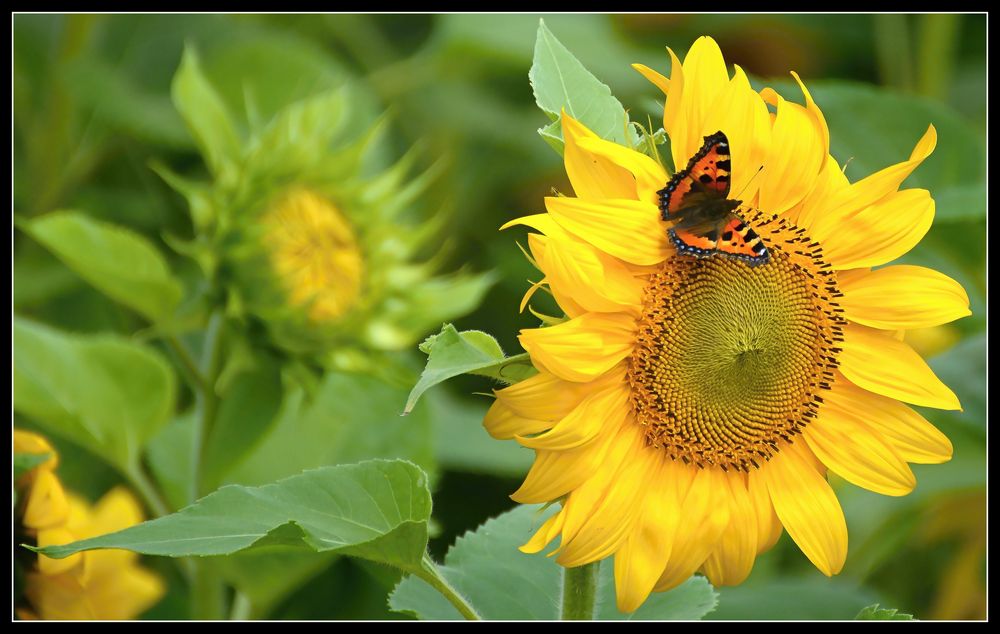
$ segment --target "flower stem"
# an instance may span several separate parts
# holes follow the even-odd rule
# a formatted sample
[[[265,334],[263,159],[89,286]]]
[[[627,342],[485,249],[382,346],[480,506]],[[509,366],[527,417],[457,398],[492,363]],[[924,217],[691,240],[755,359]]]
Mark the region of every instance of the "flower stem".
[[[181,369],[181,373],[193,391],[197,393],[205,389],[205,382],[196,364],[188,351],[184,346],[176,337],[171,335],[163,339],[176,358]]]
[[[197,392],[197,412],[192,443],[191,470],[189,489],[189,502],[193,503],[203,495],[202,465],[206,443],[214,423],[219,401],[214,388],[221,371],[223,342],[222,329],[224,318],[221,312],[214,312],[210,318],[205,334],[199,375],[202,379],[200,388]],[[192,618],[200,620],[221,620],[226,613],[225,585],[216,571],[203,560],[194,560],[195,567],[191,590],[192,601],[191,606]]]
[[[215,386],[221,370],[222,350],[221,326],[224,319],[221,313],[216,312],[212,316],[206,329],[202,355],[202,360],[199,374],[203,378],[197,401],[197,412],[192,447],[191,477],[188,502],[192,503],[205,493],[202,489],[202,464],[204,451],[208,436],[213,425],[218,406],[218,397],[215,391]]]
[[[129,482],[143,500],[148,509],[154,517],[161,517],[170,513],[170,511],[159,492],[139,464],[131,465],[126,471],[125,474]]]
[[[450,602],[466,620],[482,620],[482,618],[467,600],[458,593],[441,574],[433,560],[425,552],[420,568],[413,573],[429,584]]]
[[[221,579],[213,568],[202,560],[196,562],[195,574],[191,587],[191,617],[196,620],[223,620],[225,613],[225,589]]]
[[[229,620],[249,620],[252,613],[252,604],[248,596],[240,591],[236,591],[233,597]]]
[[[563,574],[562,604],[560,620],[593,620],[595,611],[597,582],[600,565],[600,561],[577,567],[564,569]]]

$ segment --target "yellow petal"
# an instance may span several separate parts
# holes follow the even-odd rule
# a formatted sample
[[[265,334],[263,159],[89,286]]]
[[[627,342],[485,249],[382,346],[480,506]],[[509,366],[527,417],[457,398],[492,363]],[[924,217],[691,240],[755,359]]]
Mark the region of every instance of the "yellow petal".
[[[897,192],[849,217],[824,216],[817,218],[810,228],[810,236],[821,243],[823,250],[823,258],[837,270],[877,266],[891,261],[905,254],[917,244],[929,230],[934,218],[935,205],[927,190],[909,189]]]
[[[46,575],[38,573],[26,574],[25,595],[39,617],[44,620],[93,620],[99,618],[92,605],[91,598],[79,580],[72,572],[56,575]]]
[[[595,157],[600,157],[621,167],[630,173],[634,179],[634,185],[630,194],[626,196],[614,196],[621,198],[635,198],[657,206],[659,199],[657,192],[666,186],[668,179],[666,172],[656,161],[642,153],[629,149],[621,145],[595,137],[580,139],[579,144],[580,148],[589,152]]]
[[[555,423],[551,420],[530,418],[519,415],[498,398],[491,406],[484,417],[483,424],[488,433],[494,438],[501,440],[511,439],[518,435],[522,435],[538,433],[549,428]]]
[[[638,315],[641,306],[643,286],[620,261],[605,254],[586,243],[569,237],[548,239],[536,234],[529,234],[529,243],[541,269],[545,274],[551,289],[567,296],[587,311],[604,312],[632,311]],[[536,249],[536,243],[547,240],[544,249]]]
[[[677,118],[677,131],[664,127],[670,137],[672,153],[676,165],[680,170],[701,146],[703,141],[705,121],[709,117],[717,96],[721,93],[729,82],[729,77],[721,50],[715,40],[707,36],[701,36],[692,44],[685,58],[683,66],[683,74],[685,81],[680,97],[680,111]],[[675,95],[673,90],[668,98],[668,108]]]
[[[758,520],[747,489],[746,476],[740,473],[725,473],[721,479],[719,490],[729,507],[729,522],[721,536],[718,545],[705,562],[703,568],[706,575],[714,586],[737,585],[743,582],[751,572],[758,549]]]
[[[854,278],[846,282],[838,279],[838,287],[845,295],[837,301],[845,311],[844,316],[852,321],[883,330],[923,328],[939,325],[970,315],[968,296],[960,284],[946,275],[925,267],[906,265],[897,265],[883,268]]]
[[[809,112],[815,119],[821,135],[823,152],[825,154],[829,154],[829,130],[824,116],[819,108],[813,100],[811,95],[797,73],[791,70],[791,74],[799,86],[802,92],[806,102],[806,107]]]
[[[543,524],[525,544],[519,547],[519,551],[529,554],[537,553],[541,551],[556,537],[560,534],[565,520],[565,513],[561,511],[547,519]]]
[[[42,554],[38,554],[38,571],[46,575],[56,575],[64,573],[84,564],[84,553],[78,553],[62,559],[55,559]],[[42,548],[54,545],[65,545],[83,537],[75,534],[61,526],[52,528],[39,529],[37,536],[37,546]]]
[[[846,523],[840,504],[825,478],[812,463],[815,458],[809,453],[809,449],[801,442],[782,445],[779,452],[758,471],[766,485],[777,515],[791,537],[811,562],[827,576],[839,573],[846,558],[848,537]]]
[[[944,434],[911,408],[897,400],[878,395],[858,387],[838,376],[833,389],[824,394],[826,403],[834,403],[841,409],[861,420],[891,446],[900,457],[908,462],[923,464],[936,464],[951,460],[953,450],[951,441]]]
[[[757,523],[757,553],[759,554],[768,550],[776,544],[782,532],[782,525],[776,514],[764,481],[759,475],[759,470],[754,470],[748,474],[748,493]]]
[[[536,449],[559,450],[574,449],[594,441],[600,433],[608,427],[617,428],[621,425],[629,411],[628,393],[623,385],[592,393],[583,399],[580,405],[553,426],[550,430],[533,437],[522,435],[515,437],[522,446]]]
[[[853,484],[884,495],[901,496],[910,493],[916,485],[916,479],[906,462],[877,434],[870,429],[856,413],[840,406],[840,399],[826,399],[820,409],[818,418],[809,423],[803,431],[803,435],[813,453],[831,470]]]
[[[646,489],[641,511],[631,534],[614,556],[614,565],[617,606],[622,613],[629,613],[637,609],[647,598],[664,569],[672,551],[673,541],[677,525],[680,520],[680,503],[672,487],[660,485],[669,475],[663,462],[649,481],[660,484]]]
[[[564,417],[577,406],[583,397],[583,392],[587,386],[572,382],[565,381],[548,372],[540,373],[502,389],[493,391],[497,398],[518,415],[539,420],[554,421]]]
[[[628,438],[635,432],[628,430],[628,437],[624,440],[617,435],[620,430],[610,429],[595,442],[571,450],[559,451],[537,450],[535,460],[520,488],[509,497],[515,501],[523,504],[544,503],[555,500],[577,489],[590,478],[606,467],[615,456],[622,457]],[[610,451],[612,459],[607,458]]]
[[[646,446],[645,437],[634,424],[629,426],[631,433],[622,435],[597,474],[572,493],[567,500],[567,517],[557,562],[562,566],[572,567],[599,560],[612,555],[632,533],[650,477],[660,462],[660,453]],[[623,446],[624,450],[621,459],[616,453]],[[583,513],[574,513],[575,509],[582,509]]]
[[[28,494],[23,517],[23,525],[30,529],[40,529],[58,526],[66,522],[69,515],[69,505],[63,488],[59,480],[51,471],[45,470],[35,471],[35,476]]]
[[[51,454],[51,457],[35,468],[53,470],[58,466],[58,454],[46,438],[36,433],[25,430],[14,428],[12,432],[13,449],[13,453],[18,454],[24,453],[27,454]]]
[[[666,96],[669,92],[671,83],[670,80],[662,75],[658,72],[640,63],[632,64],[632,68],[636,70],[660,89]]]
[[[668,243],[665,223],[661,222],[659,209],[651,203],[634,200],[616,199],[593,201],[567,197],[547,197],[545,201],[547,210],[560,226],[576,236],[608,254],[637,265],[650,265],[662,262],[671,248]]]
[[[165,594],[166,588],[161,578],[155,574],[137,566],[127,566],[111,574],[99,577],[87,584],[87,590],[96,618],[110,620],[133,620],[151,607]]]
[[[716,469],[697,469],[683,499],[681,514],[670,558],[654,588],[658,592],[668,590],[687,580],[705,561],[716,547],[729,522],[730,506],[719,503],[722,472]],[[674,462],[678,468],[691,470],[690,465],[682,466]]]
[[[551,327],[522,330],[519,339],[523,348],[528,351],[533,359],[538,359],[552,373],[565,380],[583,382],[589,381],[609,371],[631,352],[636,324],[634,317],[620,313],[588,313],[581,316]]]
[[[849,188],[850,184],[842,169],[833,157],[828,155],[812,190],[801,203],[786,212],[786,217],[798,226],[805,228],[812,234],[812,227],[817,217],[821,217],[829,200],[839,195],[840,192]]]
[[[849,324],[844,330],[843,351],[839,354],[840,370],[845,377],[856,385],[872,392],[913,404],[940,409],[953,410],[961,409],[958,399],[952,391],[938,379],[920,356],[907,344],[881,332],[858,324]]]
[[[930,126],[913,150],[908,160],[891,166],[858,181],[829,201],[826,210],[822,215],[824,219],[836,226],[846,219],[897,191],[902,182],[934,151],[937,139],[935,126]]]
[[[562,116],[562,128],[565,145],[564,150],[565,169],[576,196],[583,199],[628,198],[635,198],[635,183],[631,174],[613,161],[592,152],[580,144],[583,139],[598,138],[595,134],[563,111]]]
[[[721,131],[725,133],[729,142],[732,160],[730,197],[746,201],[754,199],[761,183],[759,169],[764,163],[772,144],[772,127],[766,105],[750,84],[742,68],[736,65],[734,76],[717,96],[699,131],[702,137]]]
[[[760,179],[758,199],[760,208],[769,213],[782,214],[803,200],[814,187],[827,158],[822,129],[813,114],[802,106],[785,100],[771,89],[765,89],[762,94],[764,100],[777,107],[776,117],[773,125],[770,149]]]
[[[683,110],[684,101],[685,83],[683,66],[671,48],[667,47],[667,52],[671,59],[670,92],[665,102],[663,122],[665,132],[672,141],[676,138],[680,144],[680,139],[686,138],[686,130],[687,124]],[[677,160],[679,152],[673,149],[673,144],[671,151],[675,169],[682,169],[686,163]],[[680,160],[687,161],[690,155],[683,155]]]

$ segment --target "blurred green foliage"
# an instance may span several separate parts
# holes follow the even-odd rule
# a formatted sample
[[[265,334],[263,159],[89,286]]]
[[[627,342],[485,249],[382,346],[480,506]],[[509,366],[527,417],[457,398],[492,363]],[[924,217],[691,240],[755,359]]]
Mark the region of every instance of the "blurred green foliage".
[[[195,141],[171,100],[171,84],[186,45],[198,49],[204,72],[241,135],[270,120],[288,104],[348,85],[355,105],[345,125],[361,135],[383,109],[388,111],[388,141],[364,159],[371,174],[420,145],[419,165],[441,170],[423,195],[423,208],[436,209],[443,239],[425,252],[453,268],[495,272],[498,282],[479,309],[454,322],[458,330],[480,329],[496,336],[500,354],[517,355],[516,332],[537,322],[516,309],[535,272],[515,244],[524,234],[495,230],[513,217],[539,211],[550,189],[570,190],[560,160],[535,132],[550,123],[538,109],[528,80],[539,15],[18,15],[13,19],[13,162],[14,265],[15,357],[36,346],[48,357],[14,368],[18,426],[73,416],[74,444],[53,437],[62,459],[60,473],[68,486],[94,500],[122,476],[99,459],[105,449],[88,440],[125,408],[140,408],[142,438],[155,433],[144,461],[174,509],[185,503],[191,484],[163,474],[188,473],[196,396],[179,387],[175,417],[167,423],[160,405],[176,388],[160,369],[177,358],[146,329],[178,282],[189,290],[200,280],[198,264],[171,248],[197,232],[185,201],[151,167],[195,178],[207,175]],[[758,88],[767,84],[794,96],[787,70],[799,71],[830,124],[832,152],[853,179],[903,159],[929,123],[938,127],[938,150],[906,183],[931,189],[938,213],[929,235],[903,261],[934,267],[960,281],[969,293],[973,316],[941,328],[950,344],[922,349],[937,374],[960,394],[964,412],[922,412],[951,437],[956,450],[951,463],[917,468],[918,489],[904,498],[886,498],[837,482],[852,540],[845,572],[833,579],[822,578],[786,537],[757,563],[748,583],[719,590],[719,607],[706,618],[849,618],[876,601],[921,618],[984,618],[985,588],[986,330],[986,15],[636,15],[544,15],[546,26],[612,93],[635,122],[663,116],[659,92],[628,66],[636,61],[667,72],[666,44],[681,55],[698,35],[712,35],[730,62],[742,65]],[[209,481],[259,485],[310,468],[376,457],[406,457],[432,474],[435,505],[431,551],[439,555],[460,535],[513,504],[506,498],[531,460],[530,451],[489,439],[481,426],[490,380],[464,376],[428,391],[409,417],[399,418],[423,360],[416,351],[396,355],[391,376],[327,371],[308,394],[297,382],[277,403],[267,362],[235,379],[233,403],[225,402],[207,451],[215,451]],[[280,618],[401,618],[384,604],[400,575],[378,565],[276,550],[219,560],[220,574],[254,604],[250,615]],[[86,358],[99,365],[109,346],[142,357],[150,374],[126,377],[120,403],[88,398],[93,384],[117,379],[115,363],[96,373],[79,369]],[[148,617],[184,618],[187,591],[175,568],[156,562],[171,583],[171,592]],[[111,282],[80,253],[96,250],[137,275]],[[106,458],[127,472],[138,460],[127,437]],[[60,411],[44,396],[67,386]],[[104,235],[109,222],[130,232]],[[208,120],[203,131],[222,134],[222,128]],[[197,351],[202,341],[189,335],[184,342]],[[79,210],[72,216],[48,215],[59,209]]]

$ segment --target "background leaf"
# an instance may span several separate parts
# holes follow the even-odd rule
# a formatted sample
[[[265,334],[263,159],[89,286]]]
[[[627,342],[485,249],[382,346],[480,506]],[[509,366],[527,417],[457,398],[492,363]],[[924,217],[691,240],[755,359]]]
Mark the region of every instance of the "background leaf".
[[[403,418],[399,416],[405,397],[405,389],[362,374],[331,371],[325,375],[315,395],[310,399],[298,388],[288,392],[277,421],[251,452],[225,476],[225,482],[258,485],[291,475],[300,471],[327,465],[348,463],[369,458],[403,458],[412,461],[431,474],[435,471],[431,428],[432,422],[426,409],[414,412],[413,416]]]
[[[68,438],[124,471],[136,464],[146,443],[166,422],[174,407],[176,384],[172,369],[160,355],[146,346],[112,335],[87,336],[69,335],[20,317],[15,317],[13,332],[14,349],[13,380],[14,408],[52,433]]]
[[[51,455],[50,453],[31,454],[27,453],[15,453],[13,456],[13,476],[16,481],[20,476],[48,460]]]
[[[97,289],[125,305],[135,309],[151,321],[169,320],[182,295],[181,284],[173,277],[161,253],[143,237],[125,228],[98,221],[76,212],[57,212],[19,223],[20,227],[54,254],[69,267]]]
[[[539,513],[540,506],[521,506],[483,524],[479,529],[458,539],[439,568],[446,579],[488,620],[513,619],[557,620],[561,598],[562,568],[551,559],[540,554],[528,555],[517,550],[555,509]],[[610,559],[602,563],[597,601],[597,617],[601,620],[689,620],[701,618],[715,607],[715,593],[704,577],[694,577],[670,592],[654,594],[641,608],[630,616],[617,612],[614,597],[613,566]],[[425,620],[454,620],[462,619],[456,609],[422,580],[411,576],[404,579],[389,597],[391,609],[417,616]]]
[[[260,359],[257,366],[236,376],[231,382],[222,396],[216,418],[207,439],[203,459],[205,488],[211,490],[220,484],[226,474],[262,441],[278,414],[282,400],[282,385],[280,371],[276,364],[265,359]]]
[[[413,464],[400,461],[368,461],[363,463],[320,468],[261,487],[226,486],[179,512],[110,534],[38,550],[52,557],[61,558],[77,552],[99,548],[120,548],[142,553],[175,557],[231,554],[256,547],[282,545],[306,547],[318,552],[337,552],[413,570],[418,568],[426,547],[430,497],[425,474]]]

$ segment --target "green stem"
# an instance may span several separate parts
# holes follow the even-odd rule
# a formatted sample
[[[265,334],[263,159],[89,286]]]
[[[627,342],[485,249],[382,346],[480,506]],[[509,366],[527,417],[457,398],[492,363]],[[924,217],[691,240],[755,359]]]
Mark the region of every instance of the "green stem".
[[[961,16],[954,14],[930,14],[921,16],[918,34],[919,39],[917,77],[917,89],[920,94],[935,98],[942,98],[946,93],[952,75],[955,58],[956,45],[961,26]]]
[[[213,426],[219,403],[215,388],[221,369],[223,340],[222,327],[224,320],[222,313],[216,311],[211,317],[205,332],[201,363],[198,369],[202,379],[197,401],[197,410],[193,437],[189,502],[193,503],[207,492],[202,490],[202,466],[206,442]],[[194,560],[195,569],[191,586],[192,606],[192,618],[200,620],[221,620],[226,613],[225,602],[225,586],[220,576],[204,560]]]
[[[901,14],[879,14],[874,16],[876,56],[883,85],[894,87],[905,92],[911,92],[913,88],[913,61],[911,53],[908,16]]]
[[[195,574],[191,586],[191,617],[196,620],[222,620],[225,613],[225,607],[224,586],[220,577],[210,566],[206,565],[206,561],[202,560],[196,562]]]
[[[138,493],[153,516],[158,518],[169,514],[170,510],[159,491],[139,463],[128,468],[124,474],[134,490]],[[196,565],[193,559],[187,558],[175,560],[185,578],[190,582],[194,579],[196,571]]]
[[[206,329],[200,372],[202,378],[202,387],[198,395],[192,449],[191,479],[189,493],[189,502],[193,503],[205,493],[202,489],[202,465],[205,446],[213,425],[219,402],[214,388],[221,370],[222,346],[221,328],[224,317],[219,312],[213,314]]]
[[[419,569],[414,574],[429,584],[450,602],[466,620],[482,620],[482,618],[467,600],[463,597],[459,593],[441,574],[433,560],[425,553]]]
[[[129,467],[125,473],[126,477],[131,485],[138,493],[151,513],[156,517],[163,517],[171,512],[157,489],[138,463]]]
[[[163,339],[176,358],[181,369],[181,373],[193,391],[197,394],[206,389],[205,381],[189,351],[174,335],[169,335]]]
[[[600,565],[600,561],[573,568],[565,568],[563,572],[562,604],[560,618],[562,620],[593,620],[595,611],[597,582]]]
[[[252,605],[250,599],[242,592],[236,591],[234,595],[230,612],[229,620],[249,620],[252,610]]]

